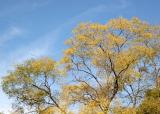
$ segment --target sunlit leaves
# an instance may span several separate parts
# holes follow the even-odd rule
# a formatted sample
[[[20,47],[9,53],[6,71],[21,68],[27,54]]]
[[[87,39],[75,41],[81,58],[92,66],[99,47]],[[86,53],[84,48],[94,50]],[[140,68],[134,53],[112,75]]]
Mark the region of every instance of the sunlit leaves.
[[[79,102],[86,105],[85,110],[93,110],[93,106],[95,109],[99,109],[103,112],[107,113],[106,112],[109,108],[110,104],[115,97],[118,92],[123,91],[123,87],[127,84],[132,84],[135,80],[143,75],[141,71],[137,66],[144,61],[149,61],[144,64],[149,64],[157,55],[157,50],[153,47],[154,42],[160,42],[158,37],[159,33],[159,29],[157,26],[151,25],[137,18],[133,18],[130,20],[121,17],[116,19],[111,19],[108,23],[104,24],[94,23],[83,23],[76,27],[73,32],[73,36],[66,42],[69,47],[64,53],[64,57],[62,60],[64,66],[68,66],[67,70],[75,73],[76,80],[80,85],[68,86],[65,93],[69,94],[68,100],[74,103]],[[86,88],[81,88],[81,82],[87,84],[87,91]],[[86,98],[85,94],[89,94],[91,98]],[[107,87],[112,89],[105,89],[102,87]],[[90,111],[86,113],[91,113]]]
[[[58,78],[62,75],[64,70],[59,68],[59,63],[58,63],[53,60],[49,58],[41,58],[39,59],[28,60],[22,64],[17,65],[13,71],[9,72],[9,74],[3,78],[3,80],[2,84],[4,92],[8,94],[10,97],[14,97],[16,98],[18,103],[33,107],[43,107],[45,108],[49,106],[56,107],[62,110],[58,104],[58,98],[56,90],[57,85],[58,87],[56,80]],[[47,110],[47,114],[50,113],[52,113],[52,108],[50,108],[45,111],[46,112]]]

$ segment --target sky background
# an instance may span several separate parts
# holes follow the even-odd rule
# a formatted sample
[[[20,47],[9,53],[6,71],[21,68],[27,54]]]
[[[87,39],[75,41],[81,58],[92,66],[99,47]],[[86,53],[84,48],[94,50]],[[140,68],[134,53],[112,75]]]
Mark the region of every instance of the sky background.
[[[63,42],[70,37],[71,37],[73,28],[75,28],[78,23],[87,22],[92,22],[105,23],[112,18],[116,18],[121,16],[130,19],[133,17],[137,17],[148,22],[152,24],[160,24],[160,13],[159,15],[160,7],[160,0],[0,0],[0,78],[13,68],[15,64],[19,63],[27,59],[48,56],[53,58],[57,60],[62,57],[62,53],[66,47]],[[6,112],[10,109],[12,101],[4,94],[0,87],[0,111]]]

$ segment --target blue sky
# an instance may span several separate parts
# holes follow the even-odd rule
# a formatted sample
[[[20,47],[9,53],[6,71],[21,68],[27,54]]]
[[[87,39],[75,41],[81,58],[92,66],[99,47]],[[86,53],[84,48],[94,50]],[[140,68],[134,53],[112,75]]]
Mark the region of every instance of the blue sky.
[[[48,56],[52,57],[57,60],[62,56],[62,51],[66,48],[64,45],[64,41],[71,36],[72,30],[78,23],[85,22],[93,22],[106,23],[110,19],[122,16],[129,19],[136,16],[143,20],[147,21],[153,24],[160,24],[160,17],[159,13],[160,9],[159,4],[160,6],[160,0],[0,0],[0,77],[4,76],[7,72],[7,71],[12,69],[15,64],[23,61],[30,58],[42,57],[43,56]],[[2,93],[0,88],[0,111],[10,110],[9,109],[11,105],[11,100],[8,99],[6,95]]]

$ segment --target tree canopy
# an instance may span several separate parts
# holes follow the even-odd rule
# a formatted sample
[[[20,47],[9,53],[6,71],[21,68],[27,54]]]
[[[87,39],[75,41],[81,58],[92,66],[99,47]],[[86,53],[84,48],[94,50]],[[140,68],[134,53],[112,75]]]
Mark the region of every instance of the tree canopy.
[[[137,18],[127,19],[120,17],[121,18],[111,19],[106,24],[92,23],[81,23],[74,29],[72,37],[66,41],[68,47],[64,52],[63,58],[59,61],[55,61],[49,58],[32,59],[16,66],[14,71],[9,72],[8,76],[4,76],[2,84],[4,92],[15,99],[21,104],[30,107],[35,110],[35,113],[46,114],[58,113],[69,114],[74,113],[71,108],[75,104],[78,108],[79,114],[100,114],[115,113],[123,112],[122,114],[136,113],[136,107],[140,106],[140,110],[147,109],[147,102],[156,101],[155,108],[159,104],[159,100],[151,99],[147,97],[155,94],[154,91],[145,93],[149,88],[152,88],[158,85],[160,66],[160,27],[157,25],[152,25]],[[65,79],[72,80],[68,84],[64,83],[63,85],[57,83]],[[63,77],[64,74],[70,75],[67,77]],[[158,108],[152,110],[160,110]]]

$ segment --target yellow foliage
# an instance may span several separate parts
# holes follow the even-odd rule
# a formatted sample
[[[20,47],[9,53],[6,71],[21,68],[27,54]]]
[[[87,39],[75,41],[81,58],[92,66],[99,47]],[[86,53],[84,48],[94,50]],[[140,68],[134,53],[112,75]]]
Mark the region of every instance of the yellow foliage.
[[[105,114],[101,112],[101,111],[94,107],[91,107],[87,105],[84,107],[83,106],[79,113],[80,114]]]
[[[90,27],[91,29],[100,30],[107,30],[108,29],[107,25],[103,25],[96,23],[95,24],[91,24]]]
[[[65,50],[64,54],[67,55],[72,55],[75,51],[75,49],[74,48],[70,48],[66,50]]]
[[[65,56],[65,57],[62,58],[61,61],[62,64],[71,62],[70,58]]]
[[[132,28],[132,23],[126,19],[121,17],[122,18],[114,19],[110,20],[108,24],[109,27],[113,29],[117,29],[126,30],[131,30]]]
[[[46,72],[47,73],[48,72],[55,71],[53,70],[57,71],[58,69],[57,70],[58,65],[57,67],[58,64],[53,60],[48,58],[41,58],[34,61],[31,61],[31,62],[30,66],[29,66],[31,70],[35,73]]]
[[[125,108],[119,107],[115,107],[114,112],[114,114],[136,114],[136,109],[134,108]]]
[[[109,33],[107,36],[108,40],[108,42],[111,42],[109,43],[112,47],[112,45],[122,45],[125,41],[125,39],[121,37],[117,36],[114,35]]]
[[[83,35],[78,35],[77,37],[77,41],[78,40],[82,42],[86,42],[87,41],[87,37],[86,37]]]
[[[140,55],[138,56],[146,56],[151,58],[155,56],[156,54],[155,50],[152,48],[151,48],[144,46],[138,46],[134,47],[134,52],[138,54]]]
[[[97,107],[98,106],[98,102],[94,101],[90,101],[88,104],[89,107]]]

